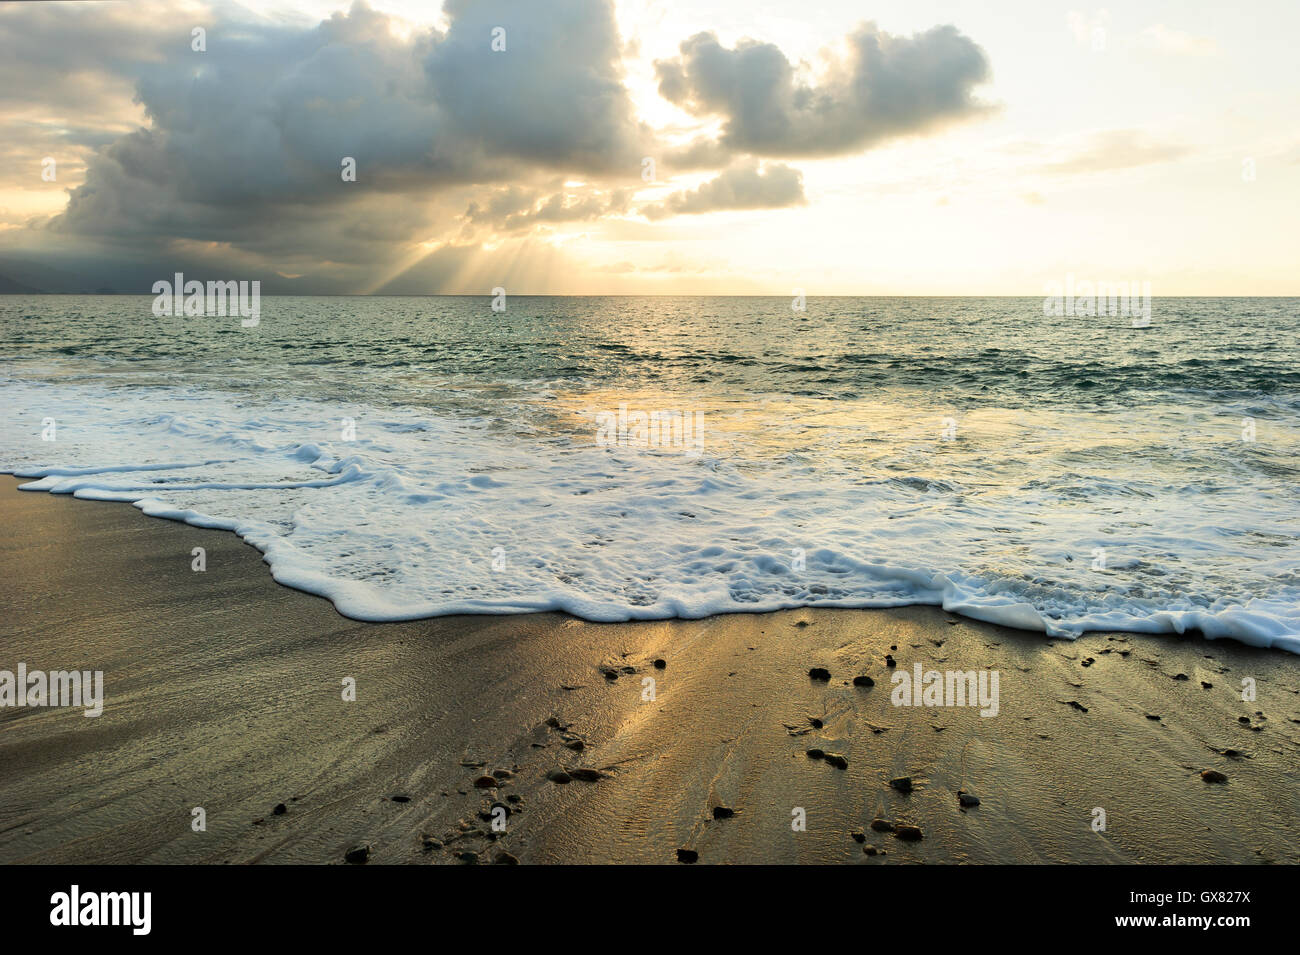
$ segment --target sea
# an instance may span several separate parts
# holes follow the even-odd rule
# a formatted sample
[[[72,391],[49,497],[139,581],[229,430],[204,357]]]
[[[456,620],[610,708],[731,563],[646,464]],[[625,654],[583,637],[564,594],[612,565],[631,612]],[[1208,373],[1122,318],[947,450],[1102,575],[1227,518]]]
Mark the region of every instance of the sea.
[[[344,616],[374,622],[442,615],[563,611],[591,621],[680,618],[803,607],[940,606],[956,614],[1068,639],[1095,629],[1225,638],[1300,653],[1300,298],[1154,298],[1148,323],[1109,313],[1052,315],[1041,297],[538,297],[482,295],[425,297],[263,297],[254,328],[233,317],[154,315],[152,295],[0,296],[0,470],[24,478],[23,490],[133,503],[148,515],[234,532],[259,550],[277,582],[328,598]]]

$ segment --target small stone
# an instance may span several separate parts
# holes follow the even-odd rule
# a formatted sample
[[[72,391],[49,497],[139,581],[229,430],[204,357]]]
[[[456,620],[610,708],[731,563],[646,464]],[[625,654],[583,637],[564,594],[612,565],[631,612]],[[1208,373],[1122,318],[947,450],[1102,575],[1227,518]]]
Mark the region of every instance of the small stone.
[[[840,754],[830,753],[826,753],[823,758],[829,764],[838,769],[844,770],[848,768],[848,762],[846,758]]]
[[[865,832],[859,831],[855,831],[850,834],[852,839],[860,844],[866,842],[866,836]]]
[[[283,802],[275,805],[272,811],[273,815],[282,815],[287,813],[287,806]]]
[[[1238,722],[1244,724],[1249,724],[1251,719],[1247,716],[1238,716]]]
[[[665,660],[661,658],[658,658],[653,661],[653,666],[657,669],[661,670],[665,669],[667,665]]]
[[[854,686],[865,687],[870,687],[875,685],[875,682],[873,678],[867,675],[859,675],[854,677],[852,682]]]
[[[1203,689],[1209,689],[1213,688],[1213,684],[1209,682],[1205,681],[1201,681],[1201,685]]]
[[[364,864],[368,861],[371,849],[369,845],[361,845],[350,848],[345,854],[345,862],[356,865]]]
[[[1177,673],[1173,678],[1174,680],[1179,681],[1185,681],[1189,680],[1189,676],[1183,673]]]
[[[807,750],[806,755],[811,759],[822,759],[825,755],[824,751],[818,748],[814,748]]]
[[[575,751],[582,751],[585,747],[585,743],[580,739],[574,739],[566,742],[564,745],[568,748]]]
[[[397,803],[408,803],[412,800],[410,796],[397,794],[389,797],[391,801]]]
[[[474,781],[475,788],[493,788],[498,785],[498,781],[494,776],[486,775],[478,776]]]
[[[868,856],[875,856],[879,854],[884,854],[883,851],[874,846],[866,846],[864,849],[864,853]]]
[[[832,678],[829,670],[823,667],[812,667],[808,673],[809,677],[814,680],[824,681],[828,681]]]
[[[698,851],[687,848],[678,848],[676,851],[677,861],[687,864],[692,864],[698,861]]]
[[[513,777],[513,772],[507,769],[497,769],[492,772],[492,774],[496,779],[501,780],[509,779]]]
[[[1202,779],[1207,783],[1223,783],[1227,782],[1228,778],[1225,774],[1217,770],[1207,769],[1200,774]]]
[[[814,717],[810,717],[809,720],[811,726],[818,729],[823,728],[824,725],[822,720]]]
[[[430,851],[441,848],[443,847],[443,843],[439,840],[432,838],[425,838],[422,843],[422,846],[425,851]]]
[[[515,856],[508,852],[502,851],[495,856],[493,860],[493,864],[498,865],[520,865],[520,860]]]
[[[558,784],[569,784],[572,780],[570,774],[562,770],[557,769],[550,772],[546,778],[551,781]]]
[[[594,782],[604,778],[604,774],[595,769],[585,768],[572,768],[567,771],[572,778],[583,781]]]
[[[870,822],[869,828],[877,832],[891,832],[895,830],[893,824],[883,818],[877,817]]]
[[[980,805],[981,801],[978,797],[970,793],[963,791],[958,791],[958,796],[959,804],[963,807],[969,808]]]
[[[464,850],[455,853],[455,857],[467,865],[476,865],[479,861],[479,854],[471,850]]]
[[[923,837],[922,831],[919,827],[912,825],[900,825],[896,827],[895,833],[896,837],[904,841],[920,841]]]
[[[716,820],[733,818],[735,815],[735,810],[728,807],[719,805],[714,807],[712,811],[713,818]]]
[[[895,659],[890,655],[886,655],[885,660],[886,666],[892,668],[896,667],[897,663]]]
[[[901,793],[907,794],[913,792],[913,785],[911,777],[901,777],[890,780],[890,786]]]

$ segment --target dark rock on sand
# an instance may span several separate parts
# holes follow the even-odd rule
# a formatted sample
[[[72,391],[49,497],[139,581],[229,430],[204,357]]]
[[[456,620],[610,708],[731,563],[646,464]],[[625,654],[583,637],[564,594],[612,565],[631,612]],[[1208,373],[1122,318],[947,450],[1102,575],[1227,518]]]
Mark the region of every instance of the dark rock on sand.
[[[1207,783],[1223,783],[1227,782],[1228,778],[1225,774],[1217,770],[1207,769],[1200,774],[1202,779]]]
[[[886,853],[882,850],[874,846],[865,846],[863,852],[868,856],[884,855]]]
[[[282,815],[287,813],[287,806],[283,803],[279,803],[273,808],[272,813],[275,815]]]
[[[846,758],[840,754],[830,753],[825,753],[823,759],[829,764],[838,769],[844,770],[848,768],[848,762]]]
[[[552,782],[559,784],[567,784],[571,782],[572,778],[569,773],[558,769],[550,772],[546,778]]]
[[[814,680],[828,681],[832,678],[829,670],[823,667],[812,667],[808,673],[809,677]]]
[[[895,830],[893,824],[883,818],[877,817],[869,824],[869,828],[877,832],[891,832]]]
[[[898,825],[895,830],[896,837],[904,841],[920,841],[923,837],[922,831],[919,827],[912,825]]]
[[[859,675],[854,677],[852,682],[854,686],[865,687],[870,687],[875,685],[875,681],[872,677],[865,675]]]
[[[565,742],[565,746],[571,750],[582,751],[585,747],[585,743],[580,739],[576,739]]]
[[[588,782],[595,782],[605,777],[605,775],[599,771],[594,769],[578,767],[580,768],[571,768],[567,771],[571,778]]]
[[[411,802],[411,796],[399,794],[397,795],[393,795],[389,797],[392,802],[402,804]],[[277,807],[277,812],[278,814],[279,807]]]
[[[913,783],[911,777],[901,777],[890,780],[890,786],[901,793],[907,794],[913,792]]]
[[[1064,701],[1065,705],[1069,706],[1080,712],[1087,713],[1088,709],[1078,702],[1073,700],[1069,701]]]
[[[505,769],[497,769],[492,772],[492,774],[496,779],[501,780],[511,779],[514,775],[512,771]]]
[[[683,863],[692,864],[698,861],[698,851],[687,848],[678,848],[676,851],[677,860]]]
[[[719,805],[714,807],[712,811],[712,815],[715,820],[734,818],[735,814],[735,810],[729,807]]]
[[[960,805],[967,808],[979,806],[981,802],[978,797],[970,793],[963,791],[958,791],[958,800]]]
[[[1209,689],[1213,688],[1213,684],[1209,682],[1205,681],[1201,681],[1201,685],[1203,689]]]
[[[1179,681],[1185,681],[1189,680],[1188,675],[1183,673],[1177,673],[1173,678],[1174,680]]]
[[[658,658],[653,661],[653,666],[658,669],[662,670],[666,668],[666,662],[663,658]]]
[[[821,759],[825,757],[825,752],[818,748],[814,748],[807,750],[806,755],[811,759]]]
[[[855,831],[850,834],[852,839],[860,844],[866,842],[866,836],[865,832],[859,831]]]
[[[885,663],[887,667],[893,668],[897,666],[897,661],[890,655],[886,655],[885,659]]]
[[[371,849],[369,845],[360,845],[349,848],[345,854],[345,862],[356,865],[364,864],[368,861]]]
[[[508,852],[502,851],[495,856],[493,860],[493,864],[498,865],[520,865],[520,860],[515,856]]]
[[[463,850],[455,853],[455,857],[464,863],[470,865],[476,865],[479,861],[479,855],[476,851],[468,850]]]
[[[496,777],[489,775],[484,775],[477,777],[474,781],[475,788],[493,788],[498,785],[498,781]]]

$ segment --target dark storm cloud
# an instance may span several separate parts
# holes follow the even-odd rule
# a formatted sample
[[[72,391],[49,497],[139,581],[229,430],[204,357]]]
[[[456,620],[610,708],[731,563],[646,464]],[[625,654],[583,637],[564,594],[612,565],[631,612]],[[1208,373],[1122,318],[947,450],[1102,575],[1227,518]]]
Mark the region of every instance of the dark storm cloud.
[[[404,40],[392,32],[389,17],[359,4],[309,30],[251,24],[209,26],[206,52],[191,51],[187,41],[163,61],[142,64],[136,94],[152,125],[121,137],[100,152],[54,228],[85,234],[164,235],[243,243],[283,220],[285,208],[328,205],[347,211],[359,195],[386,192],[424,194],[473,183],[520,182],[549,169],[579,174],[623,172],[629,180],[639,172],[638,125],[619,74],[619,44],[611,5],[603,0],[550,0],[545,4],[451,0],[447,33],[427,32]],[[357,183],[342,181],[343,157],[356,159]],[[493,29],[502,28],[505,51],[493,50]]]
[[[976,115],[987,108],[973,98],[972,88],[989,78],[989,64],[983,50],[951,26],[940,26],[910,37],[889,35],[867,22],[848,37],[848,56],[834,64],[818,86],[801,82],[793,65],[776,45],[745,39],[733,49],[724,48],[713,33],[700,33],[682,43],[678,58],[656,62],[659,91],[666,99],[700,117],[720,116],[725,121],[717,143],[697,143],[680,157],[685,163],[711,157],[721,150],[765,156],[827,156],[859,151],[885,139],[921,132]]]
[[[0,188],[58,190],[85,173],[60,214],[0,232],[0,245],[56,263],[77,276],[74,287],[135,287],[180,265],[213,274],[263,272],[271,289],[342,291],[374,287],[420,249],[444,248],[400,272],[402,287],[464,275],[472,244],[501,235],[520,241],[551,226],[629,215],[642,182],[642,156],[661,157],[668,169],[722,170],[710,182],[640,209],[649,217],[795,205],[805,202],[798,170],[741,159],[742,154],[831,156],[977,112],[969,90],[988,70],[981,51],[950,27],[900,39],[863,26],[851,39],[853,54],[809,88],[777,47],[748,40],[728,51],[707,33],[684,42],[680,59],[658,64],[662,94],[697,115],[723,117],[723,136],[673,150],[641,122],[623,81],[623,46],[610,0],[446,0],[442,29],[410,29],[361,2],[314,25],[259,18],[232,4],[208,8],[155,0],[141,4],[0,4]],[[39,182],[40,161],[46,154],[58,159],[59,181]],[[356,182],[342,180],[343,157],[356,160]],[[194,27],[206,29],[206,51],[190,47]]]
[[[677,214],[699,214],[713,211],[781,208],[805,203],[801,172],[783,164],[771,164],[760,170],[757,160],[752,160],[727,170],[693,190],[674,193],[663,202],[643,207],[640,213],[653,220]]]

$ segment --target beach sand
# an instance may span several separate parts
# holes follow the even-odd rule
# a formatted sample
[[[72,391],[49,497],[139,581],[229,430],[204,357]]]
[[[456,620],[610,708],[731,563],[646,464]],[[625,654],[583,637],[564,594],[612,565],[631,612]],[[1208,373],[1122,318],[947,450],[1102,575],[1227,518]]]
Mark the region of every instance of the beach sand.
[[[679,848],[696,851],[700,863],[1300,862],[1300,658],[1199,637],[1093,634],[1071,643],[964,619],[930,608],[801,611],[602,626],[555,614],[442,618],[382,626],[345,620],[327,601],[276,585],[258,553],[233,535],[145,517],[132,507],[25,492],[8,476],[0,478],[0,670],[103,670],[104,714],[87,719],[80,708],[0,709],[0,862],[341,863],[353,847],[368,846],[370,863],[454,863],[512,858],[524,863],[677,863]],[[1000,712],[984,718],[976,707],[895,707],[886,654],[902,669],[997,670]],[[920,827],[919,842],[868,828],[875,818]],[[598,770],[600,779],[556,783],[546,776],[558,768]],[[481,817],[495,800],[512,809],[502,833]],[[510,773],[493,788],[476,788],[475,779],[498,769]],[[845,757],[846,769],[806,755],[813,748]],[[206,548],[206,572],[190,569],[196,546]],[[1257,700],[1240,698],[1245,677],[1256,680]],[[959,789],[979,797],[979,806],[959,806]],[[206,831],[193,831],[194,808],[205,811]],[[342,699],[346,678],[355,679],[356,701]],[[890,787],[904,775],[914,782],[910,794]],[[1201,771],[1225,773],[1227,782],[1206,783]],[[816,665],[830,670],[830,681],[809,679]],[[850,684],[863,673],[876,681],[869,689]]]

